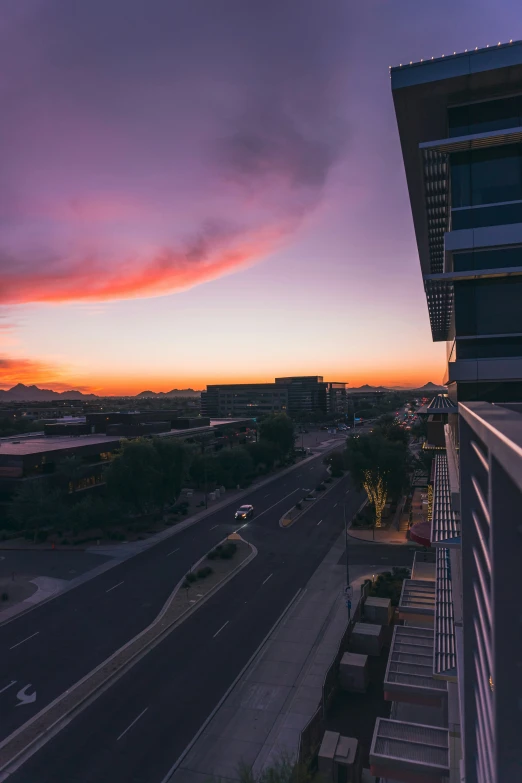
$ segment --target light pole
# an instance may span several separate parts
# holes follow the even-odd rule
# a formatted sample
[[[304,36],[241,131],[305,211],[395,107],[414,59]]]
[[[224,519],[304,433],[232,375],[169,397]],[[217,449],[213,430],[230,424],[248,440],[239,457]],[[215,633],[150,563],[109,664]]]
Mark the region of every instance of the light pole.
[[[348,550],[348,541],[347,543],[348,535],[347,530],[346,503],[343,501],[344,527],[345,525],[345,548],[346,570],[346,586],[345,593],[348,611],[348,619],[350,622],[351,616],[351,602],[350,581],[349,571]]]

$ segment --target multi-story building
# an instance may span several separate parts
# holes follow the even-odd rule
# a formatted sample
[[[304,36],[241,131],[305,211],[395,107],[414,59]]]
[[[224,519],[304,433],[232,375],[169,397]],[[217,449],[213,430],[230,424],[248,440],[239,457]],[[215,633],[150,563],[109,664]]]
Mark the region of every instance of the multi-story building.
[[[202,393],[201,403],[203,415],[220,417],[237,416],[257,416],[262,414],[284,412],[291,416],[307,413],[317,413],[341,415],[347,412],[347,382],[325,382],[322,376],[277,377],[274,383],[207,385],[207,391]]]
[[[518,728],[522,720],[522,627],[516,601],[520,593],[518,570],[522,561],[522,414],[522,349],[522,42],[508,43],[391,69],[392,89],[433,338],[448,343],[448,398],[439,398],[431,407],[449,420],[444,427],[444,449],[436,449],[432,474],[431,546],[436,550],[430,567],[428,555],[416,558],[411,580],[405,580],[399,610],[405,625],[394,632],[384,689],[393,703],[391,720],[377,720],[369,761],[381,780],[486,783],[522,780],[522,748]]]

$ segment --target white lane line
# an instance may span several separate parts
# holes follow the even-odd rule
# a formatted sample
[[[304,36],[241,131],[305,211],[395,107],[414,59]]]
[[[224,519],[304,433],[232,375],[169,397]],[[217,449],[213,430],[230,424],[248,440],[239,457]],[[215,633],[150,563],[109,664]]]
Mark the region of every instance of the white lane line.
[[[16,644],[9,648],[10,650],[14,649],[22,644],[27,641],[39,634],[39,632],[35,632],[35,633],[28,637],[22,640]]]
[[[14,680],[6,686],[4,688],[0,689],[0,694],[8,689],[18,682]]]
[[[270,496],[270,493],[269,493],[265,495],[264,498],[266,498]]]
[[[181,550],[178,548],[174,550],[173,550],[166,555],[169,556]]]
[[[264,585],[268,580],[272,577],[273,573],[271,574],[264,580],[262,584]]]
[[[336,502],[333,507],[334,508],[339,504]]]
[[[317,524],[318,527],[322,522],[324,520],[321,519]]]
[[[139,714],[123,732],[117,737],[117,741],[118,741],[123,738],[123,737],[135,724],[144,714],[148,709],[148,707],[147,707]]]
[[[209,532],[215,529],[220,525],[218,524],[216,525],[211,528],[210,528]]]
[[[213,636],[214,639],[227,625],[228,625],[229,621],[227,620],[224,624]]]
[[[115,589],[124,583],[124,580],[119,583],[118,583],[107,590],[105,592],[107,593]]]
[[[256,520],[257,520],[264,514],[268,512],[276,506],[278,505],[289,497],[297,492],[302,491],[298,488],[292,491],[263,511],[257,514],[256,516]]]

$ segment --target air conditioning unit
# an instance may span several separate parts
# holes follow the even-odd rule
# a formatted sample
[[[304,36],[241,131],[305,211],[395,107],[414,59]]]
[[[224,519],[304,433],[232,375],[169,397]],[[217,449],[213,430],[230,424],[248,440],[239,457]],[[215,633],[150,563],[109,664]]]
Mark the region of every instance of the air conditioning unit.
[[[319,779],[325,783],[361,783],[362,770],[361,757],[358,739],[341,736],[339,732],[325,731],[319,752],[318,762]]]

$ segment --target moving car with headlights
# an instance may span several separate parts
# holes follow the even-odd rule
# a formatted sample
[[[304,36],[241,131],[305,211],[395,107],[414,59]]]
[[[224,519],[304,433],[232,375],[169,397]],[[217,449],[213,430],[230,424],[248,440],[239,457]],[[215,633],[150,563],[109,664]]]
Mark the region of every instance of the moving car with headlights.
[[[254,511],[254,507],[251,505],[243,505],[235,512],[235,520],[246,520],[253,517]]]

